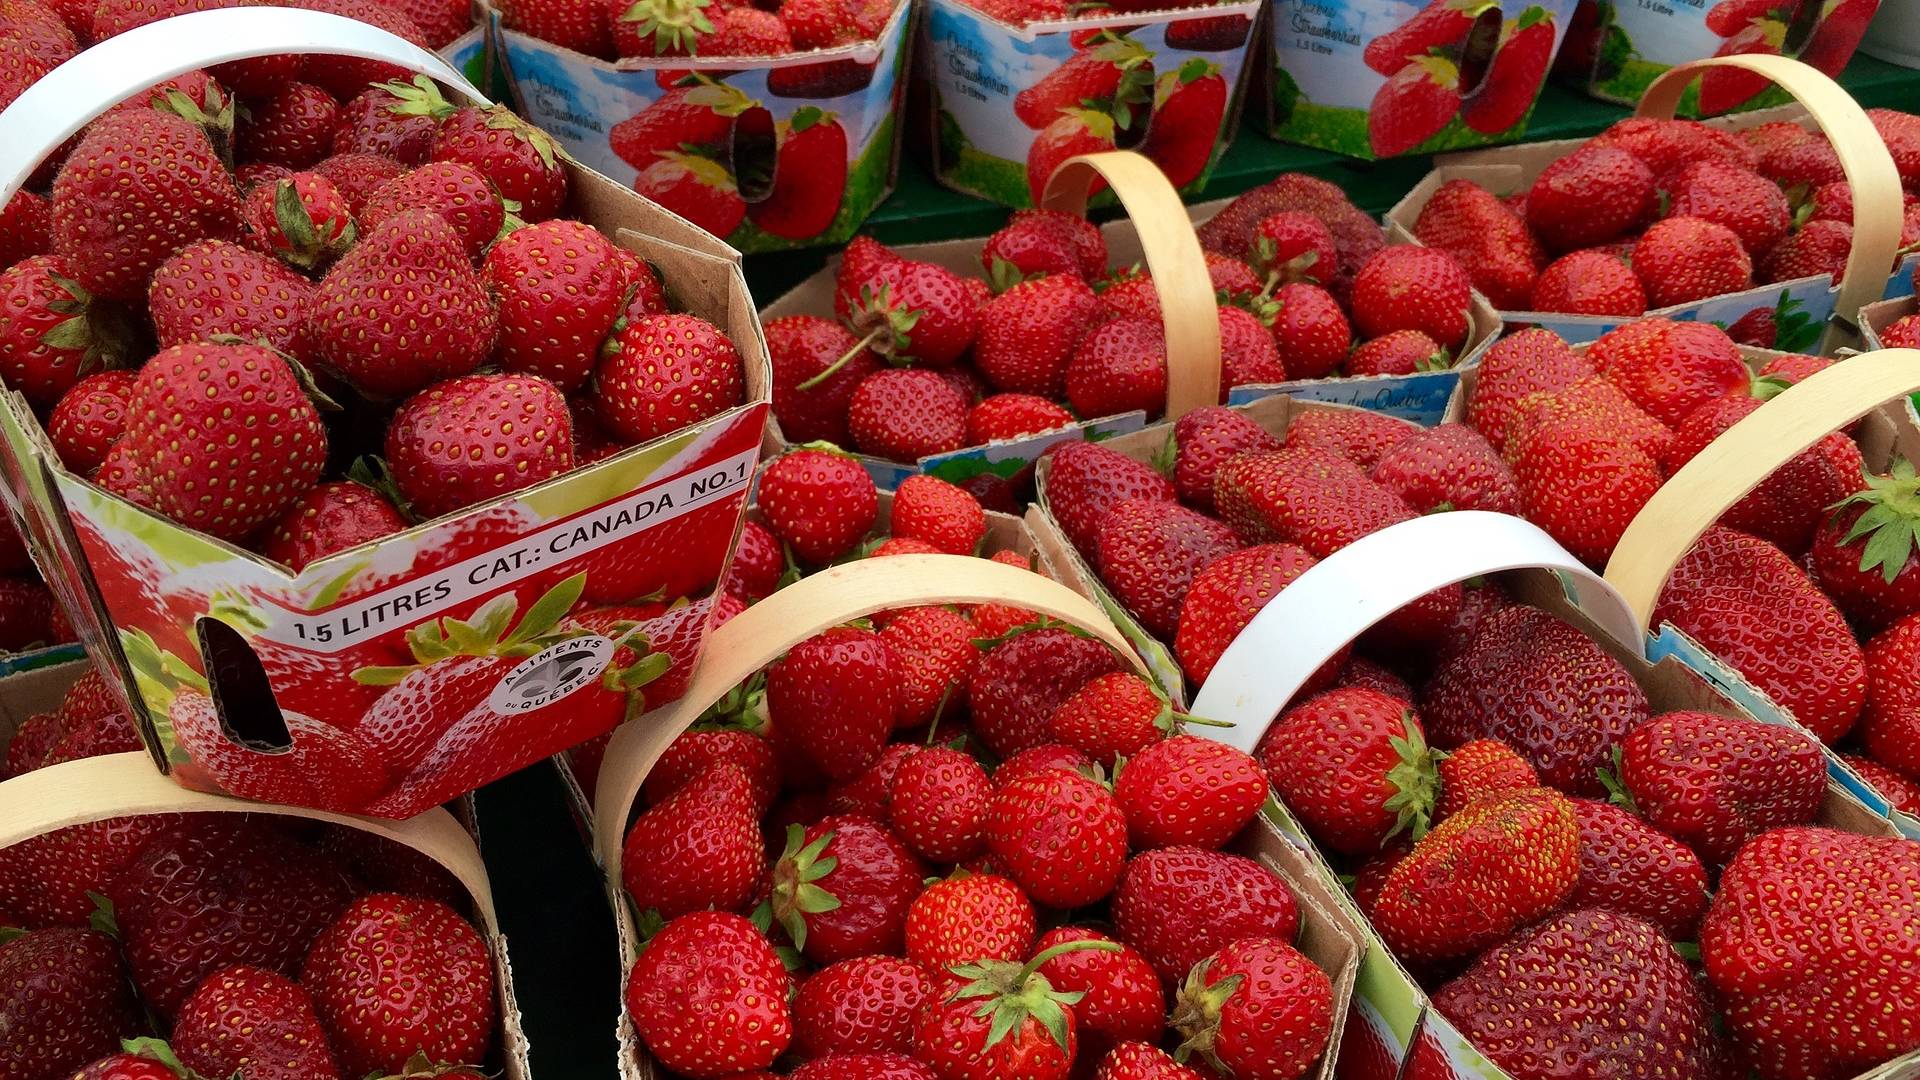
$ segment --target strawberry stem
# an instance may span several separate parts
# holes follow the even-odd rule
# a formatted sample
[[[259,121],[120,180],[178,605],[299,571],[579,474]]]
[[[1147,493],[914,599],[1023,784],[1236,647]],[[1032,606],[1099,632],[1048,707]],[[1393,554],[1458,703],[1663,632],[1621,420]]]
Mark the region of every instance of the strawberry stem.
[[[870,348],[889,329],[882,325],[870,331],[851,348],[822,371],[798,385],[797,389],[803,391],[814,389],[835,374],[856,356]]]

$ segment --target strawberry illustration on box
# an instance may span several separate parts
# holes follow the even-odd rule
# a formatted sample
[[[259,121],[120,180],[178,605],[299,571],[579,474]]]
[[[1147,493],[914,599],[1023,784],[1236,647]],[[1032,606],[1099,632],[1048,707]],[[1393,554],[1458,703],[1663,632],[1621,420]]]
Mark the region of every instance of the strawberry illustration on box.
[[[491,105],[437,56],[367,25],[316,12],[234,8],[159,21],[98,44],[33,85],[0,116],[0,193],[12,191],[44,148],[85,127],[52,185],[55,220],[93,207],[152,224],[162,243],[101,244],[83,230],[56,231],[51,251],[4,271],[5,280],[71,273],[91,311],[138,299],[160,350],[121,379],[122,415],[90,444],[35,412],[49,404],[39,387],[11,381],[0,408],[6,495],[55,591],[158,762],[186,787],[332,811],[406,818],[617,725],[630,713],[668,700],[700,654],[716,588],[744,509],[767,407],[768,375],[759,326],[731,248],[557,152],[545,134]],[[437,158],[347,201],[321,170],[255,183],[243,202],[202,127],[142,97],[88,125],[101,106],[189,65],[283,54],[290,34],[312,58],[351,54],[423,73],[373,89],[406,107]]]
[[[1369,159],[1515,141],[1521,136],[1572,14],[1572,0],[1431,0],[1423,6],[1401,0],[1278,0],[1271,27],[1274,56],[1268,127],[1275,138]]]
[[[901,76],[912,38],[913,6],[888,0],[856,5],[835,0],[788,0],[777,13],[725,0],[641,0],[587,5],[585,26],[556,19],[546,3],[501,2],[499,48],[520,112],[555,136],[580,161],[646,196],[745,252],[778,250],[844,241],[892,189],[897,161],[897,125],[906,85]]]
[[[1242,2],[1180,8],[1151,0],[1126,0],[1091,16],[1069,17],[1065,5],[971,4],[958,0],[937,0],[929,6],[927,34],[937,116],[936,173],[944,185],[1013,207],[1037,206],[1048,177],[1068,157],[1114,149],[1134,149],[1159,165],[1178,190],[1202,191],[1212,167],[1231,142],[1259,4]]]

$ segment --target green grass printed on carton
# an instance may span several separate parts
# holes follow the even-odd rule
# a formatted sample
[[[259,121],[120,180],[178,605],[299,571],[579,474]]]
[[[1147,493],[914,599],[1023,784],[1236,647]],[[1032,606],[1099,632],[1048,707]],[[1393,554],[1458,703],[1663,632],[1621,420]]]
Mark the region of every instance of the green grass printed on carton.
[[[1593,83],[1589,91],[1598,98],[1627,104],[1637,103],[1656,79],[1669,70],[1669,66],[1633,56],[1622,62],[1619,73],[1610,78]],[[1745,112],[1790,103],[1793,98],[1783,90],[1772,86],[1732,111]],[[1688,118],[1698,118],[1698,80],[1683,91],[1675,110],[1675,115]]]
[[[1368,128],[1368,113],[1361,109],[1324,105],[1295,97],[1275,103],[1286,105],[1286,121],[1278,124],[1272,133],[1275,138],[1362,158],[1373,158]],[[1407,153],[1414,155],[1511,142],[1524,133],[1532,111],[1533,106],[1510,130],[1493,135],[1481,133],[1467,126],[1457,117],[1440,131]],[[1283,115],[1277,107],[1276,117]]]
[[[746,219],[726,238],[729,244],[745,253],[791,250],[841,242],[850,239],[887,193],[895,133],[895,118],[891,114],[883,119],[865,150],[851,164],[840,208],[827,230],[815,236],[797,240],[779,237],[760,229]]]

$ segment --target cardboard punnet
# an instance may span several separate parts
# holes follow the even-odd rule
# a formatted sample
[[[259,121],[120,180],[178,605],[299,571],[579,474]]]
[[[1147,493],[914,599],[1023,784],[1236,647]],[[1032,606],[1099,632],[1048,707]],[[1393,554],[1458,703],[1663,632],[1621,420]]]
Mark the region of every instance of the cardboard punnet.
[[[487,664],[477,699],[458,704],[459,716],[389,703],[397,742],[363,725],[382,691],[351,674],[361,667],[411,663],[408,632],[498,632],[567,610],[569,595],[596,605],[703,594],[716,584],[743,512],[766,409],[768,382],[764,341],[734,254],[719,241],[585,168],[570,165],[571,212],[657,264],[675,301],[721,326],[740,349],[746,401],[706,421],[527,489],[317,561],[298,573],[152,514],[63,469],[24,399],[8,392],[0,406],[6,500],[24,520],[35,560],[74,620],[90,655],[122,693],[156,763],[187,786],[245,796],[267,793],[335,810],[405,818],[612,726],[620,711],[595,678],[614,655],[610,639],[578,636],[532,655],[461,658],[458,664]],[[39,156],[127,92],[213,62],[298,48],[369,57],[412,67],[479,101],[477,93],[437,57],[364,24],[316,12],[247,7],[165,19],[95,46],[34,85],[0,116],[0,195],[15,189]],[[447,675],[413,672],[416,687]]]
[[[1714,322],[1724,328],[1771,311],[1778,336],[1773,346],[1788,351],[1818,351],[1847,336],[1858,309],[1875,299],[1911,293],[1915,259],[1895,261],[1902,225],[1903,205],[1899,175],[1881,139],[1857,103],[1833,81],[1801,63],[1768,56],[1738,56],[1684,64],[1653,82],[1638,105],[1637,116],[1671,118],[1679,92],[1703,70],[1734,67],[1765,75],[1791,91],[1801,104],[1705,122],[1733,133],[1778,120],[1828,134],[1854,193],[1854,242],[1843,286],[1835,287],[1829,275],[1795,279],[1654,310],[1633,318],[1508,310],[1500,312],[1509,330],[1540,325],[1575,343],[1595,339],[1609,329],[1645,316]],[[1469,180],[1501,196],[1525,191],[1548,165],[1579,148],[1587,140],[1557,140],[1447,156],[1385,215],[1389,231],[1417,243],[1416,222],[1434,193],[1449,180]]]
[[[1735,716],[1751,715],[1721,689],[1674,657],[1648,658],[1635,609],[1624,595],[1530,523],[1505,515],[1461,510],[1413,519],[1365,537],[1314,565],[1268,603],[1224,653],[1193,703],[1194,714],[1231,723],[1227,728],[1196,728],[1196,732],[1250,750],[1319,667],[1377,621],[1437,587],[1494,574],[1521,602],[1539,607],[1583,629],[1624,666],[1647,694],[1654,712],[1691,708]],[[1367,937],[1343,1050],[1342,1075],[1356,1080],[1393,1080],[1423,1040],[1450,1065],[1430,1075],[1505,1080],[1507,1075],[1485,1061],[1433,1010],[1429,999],[1343,892],[1338,898]],[[1820,821],[1838,828],[1875,835],[1894,835],[1891,825],[1830,779]],[[1302,827],[1288,815],[1285,834],[1328,873],[1333,869]],[[1901,1061],[1920,1062],[1920,1052]]]
[[[929,0],[924,45],[929,76],[934,172],[944,186],[1012,207],[1038,206],[1050,171],[1066,146],[1077,152],[1130,147],[1153,159],[1182,192],[1199,193],[1236,131],[1247,73],[1259,52],[1255,29],[1263,7],[1253,0],[1239,0],[1167,10],[1099,14],[1011,26],[961,0]],[[1113,87],[1098,96],[1086,93],[1089,72],[1103,72]],[[1135,102],[1108,107],[1116,93]]]
[[[471,916],[486,942],[493,961],[498,1018],[494,1047],[486,1064],[506,1080],[528,1080],[528,1045],[515,995],[506,939],[501,933],[486,869],[470,819],[464,824],[446,809],[435,808],[406,821],[379,820],[295,807],[275,806],[186,790],[154,772],[142,753],[129,752],[59,763],[0,782],[0,849],[70,826],[120,817],[160,814],[219,813],[267,814],[342,825],[404,845],[432,860],[453,876],[471,897]],[[56,709],[70,684],[91,668],[84,660],[13,674],[0,681],[0,751],[28,717]]]
[[[622,887],[620,863],[624,835],[646,774],[672,740],[727,691],[815,633],[883,609],[942,603],[1010,603],[1054,617],[1101,640],[1139,667],[1125,641],[1094,605],[1073,590],[1019,568],[966,556],[922,555],[863,560],[822,571],[778,592],[716,630],[711,662],[703,664],[685,698],[619,729],[612,739],[599,775],[596,797],[596,848],[618,924],[623,972],[630,969],[639,948],[636,914]],[[1271,817],[1263,813],[1236,842],[1237,849],[1259,860],[1287,883],[1301,903],[1302,932],[1295,945],[1331,976],[1335,995],[1334,1027],[1329,1051],[1308,1075],[1317,1080],[1330,1080],[1355,973],[1359,928],[1337,905],[1339,888],[1284,839]],[[661,1074],[623,1011],[619,1024],[622,1075],[630,1080],[649,1080]]]
[[[1434,6],[1414,0],[1276,0],[1269,29],[1272,53],[1266,108],[1267,130],[1272,137],[1368,160],[1516,141],[1524,135],[1530,115],[1574,13],[1575,0],[1508,0],[1450,4],[1456,24],[1450,41],[1436,45],[1420,39],[1417,57],[1389,46],[1413,24],[1430,25]],[[1448,107],[1434,111],[1425,104],[1429,92],[1445,100]]]
[[[747,253],[845,242],[895,186],[906,85],[905,66],[914,39],[915,5],[900,0],[875,41],[769,57],[598,59],[506,27],[491,4],[485,10],[497,26],[498,51],[519,113],[557,138],[580,162],[684,215]]]

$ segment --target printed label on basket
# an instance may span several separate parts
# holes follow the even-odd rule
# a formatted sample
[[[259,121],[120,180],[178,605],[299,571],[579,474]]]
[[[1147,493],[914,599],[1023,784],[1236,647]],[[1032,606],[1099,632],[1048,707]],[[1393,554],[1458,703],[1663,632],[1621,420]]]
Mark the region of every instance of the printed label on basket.
[[[590,684],[611,662],[616,649],[615,642],[603,636],[589,635],[560,642],[531,657],[510,673],[495,688],[487,701],[496,713],[516,714],[534,711],[561,700]]]
[[[1458,368],[1448,370],[1394,377],[1329,379],[1234,387],[1229,393],[1229,404],[1245,404],[1278,394],[1285,394],[1293,398],[1355,406],[1413,421],[1426,427],[1440,423],[1459,379]]]

